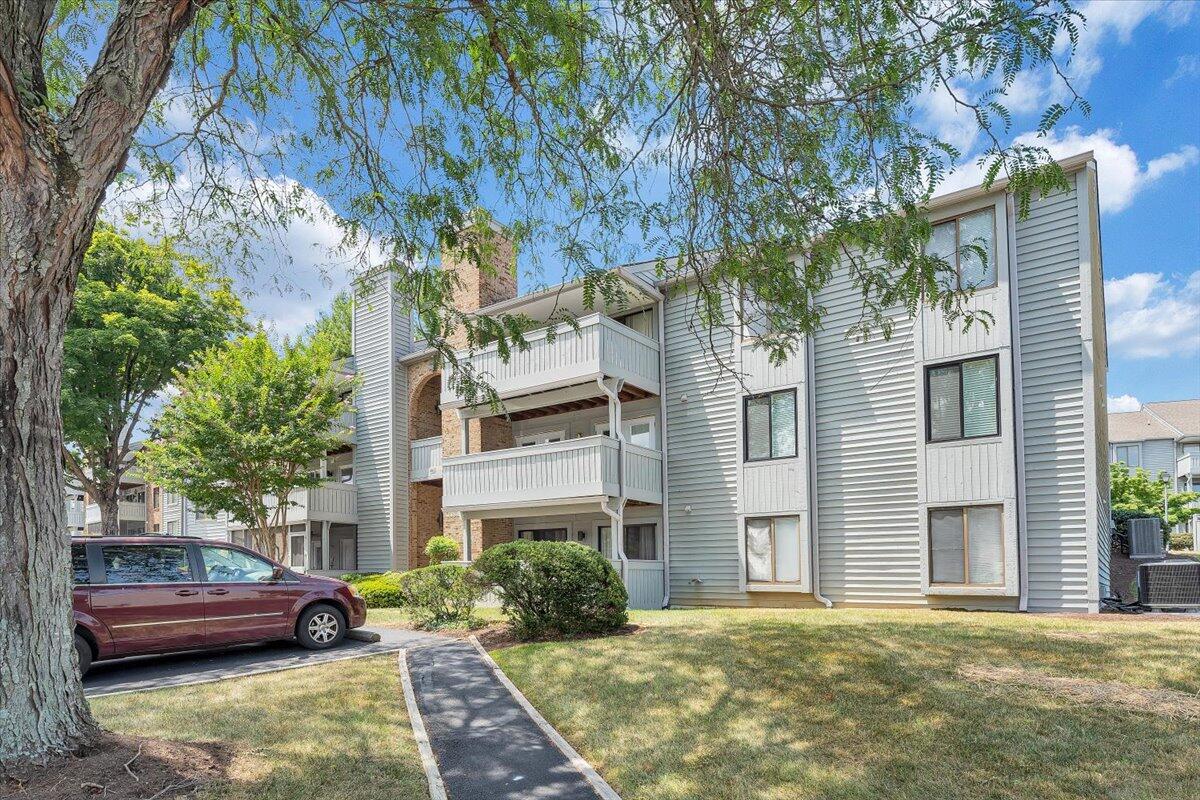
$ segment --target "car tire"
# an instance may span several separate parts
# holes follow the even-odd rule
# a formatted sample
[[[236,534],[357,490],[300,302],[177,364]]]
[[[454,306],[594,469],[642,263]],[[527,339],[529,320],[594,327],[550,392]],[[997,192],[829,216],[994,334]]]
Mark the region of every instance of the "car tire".
[[[344,613],[332,605],[316,604],[306,609],[299,618],[296,630],[296,638],[303,647],[312,650],[324,650],[335,646],[341,642],[346,635],[347,625]]]
[[[93,652],[90,644],[80,633],[74,633],[74,644],[78,659],[78,662],[81,676],[85,676],[89,670],[93,660]]]

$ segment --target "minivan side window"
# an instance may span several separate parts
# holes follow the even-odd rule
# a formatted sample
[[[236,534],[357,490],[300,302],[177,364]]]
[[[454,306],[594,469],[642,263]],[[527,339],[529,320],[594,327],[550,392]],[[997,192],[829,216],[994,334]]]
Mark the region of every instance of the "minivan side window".
[[[265,560],[231,548],[212,546],[201,546],[201,552],[207,576],[207,583],[238,583],[270,581],[274,571],[274,565]]]
[[[106,579],[107,584],[131,584],[176,583],[193,581],[186,547],[174,545],[107,545],[102,547]]]
[[[72,561],[73,581],[75,585],[85,585],[90,583],[90,573],[86,548],[84,545],[72,545]]]

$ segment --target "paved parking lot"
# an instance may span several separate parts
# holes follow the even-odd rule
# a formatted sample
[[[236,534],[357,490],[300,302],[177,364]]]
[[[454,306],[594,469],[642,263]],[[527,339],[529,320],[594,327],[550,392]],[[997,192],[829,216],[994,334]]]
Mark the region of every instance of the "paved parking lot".
[[[293,642],[276,642],[242,646],[221,650],[192,652],[161,656],[145,656],[95,663],[84,680],[85,694],[90,697],[212,681],[314,665],[334,661],[396,651],[439,640],[430,634],[410,630],[373,628],[381,637],[379,642],[365,642],[348,638],[335,648],[323,651],[310,651]]]

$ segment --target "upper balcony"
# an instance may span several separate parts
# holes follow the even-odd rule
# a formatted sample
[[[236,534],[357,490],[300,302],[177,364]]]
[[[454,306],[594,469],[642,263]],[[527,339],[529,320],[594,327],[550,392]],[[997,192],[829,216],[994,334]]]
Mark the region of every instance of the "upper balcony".
[[[437,480],[441,479],[443,474],[442,457],[442,436],[429,437],[411,442],[411,469],[410,480],[414,482]]]
[[[494,344],[470,354],[464,350],[456,354],[461,362],[469,365],[480,379],[487,382],[503,400],[591,382],[602,377],[620,378],[649,395],[660,393],[659,354],[658,342],[603,314],[595,313],[577,319],[578,330],[565,323],[553,327],[554,335],[550,336],[550,327],[525,335],[526,350],[513,349],[506,363]],[[442,408],[461,408],[467,404],[457,389],[444,383],[441,398]]]
[[[287,525],[302,523],[312,520],[357,524],[357,494],[354,484],[326,481],[319,487],[298,490],[291,493],[290,498],[294,504],[287,509],[286,520]],[[273,515],[278,502],[274,496],[268,495],[266,498],[269,515]],[[240,521],[232,521],[229,526],[236,529],[243,529],[249,527],[247,523]]]
[[[147,518],[147,508],[146,503],[133,501],[120,500],[118,506],[118,521],[145,522]],[[89,525],[101,522],[100,505],[92,503],[87,506],[85,522]]]
[[[443,460],[443,507],[447,510],[502,517],[517,509],[594,505],[605,498],[623,494],[631,500],[657,504],[662,503],[661,452],[627,443],[622,446],[612,437],[598,435],[566,441],[450,457]]]
[[[1192,476],[1200,477],[1200,454],[1190,453],[1186,453],[1177,459],[1176,478]]]

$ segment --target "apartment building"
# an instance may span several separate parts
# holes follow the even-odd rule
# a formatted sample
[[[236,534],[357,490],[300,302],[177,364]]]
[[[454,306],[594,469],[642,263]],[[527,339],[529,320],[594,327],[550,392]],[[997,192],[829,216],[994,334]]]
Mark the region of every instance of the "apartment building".
[[[845,336],[861,306],[847,273],[835,276],[816,299],[827,311],[822,330],[785,364],[771,365],[749,331],[705,330],[694,315],[695,286],[658,281],[651,263],[616,268],[628,301],[619,309],[588,309],[578,283],[519,296],[504,229],[493,227],[498,276],[483,275],[452,253],[443,254],[443,268],[458,272],[457,307],[471,313],[521,312],[538,321],[564,309],[576,314],[578,324],[528,333],[529,348],[503,361],[494,346],[456,353],[496,388],[504,408],[473,407],[443,378],[433,354],[412,337],[409,314],[380,275],[362,288],[354,312],[354,352],[360,381],[353,466],[357,491],[356,567],[363,571],[417,567],[428,538],[442,532],[461,541],[465,559],[513,538],[578,542],[603,552],[623,576],[633,607],[871,605],[1095,611],[1108,586],[1107,418],[1104,412],[1106,353],[1095,162],[1087,153],[1063,161],[1071,189],[1036,201],[1028,217],[1019,220],[1003,184],[957,192],[932,200],[927,212],[961,279],[976,288],[971,304],[992,315],[993,325],[962,328],[927,308],[913,318],[897,308],[894,335],[859,343]],[[985,245],[989,261],[957,254],[953,242],[967,239]],[[737,365],[741,381],[721,368],[721,362]]]
[[[1132,469],[1142,468],[1155,477],[1164,474],[1173,482],[1177,491],[1197,491],[1200,486],[1200,399],[1146,403],[1137,411],[1108,414],[1109,446],[1109,463],[1123,463]],[[1189,530],[1195,535],[1200,535],[1200,516],[1191,521]]]

